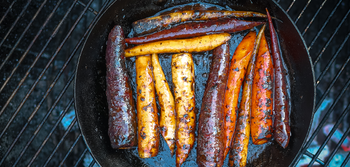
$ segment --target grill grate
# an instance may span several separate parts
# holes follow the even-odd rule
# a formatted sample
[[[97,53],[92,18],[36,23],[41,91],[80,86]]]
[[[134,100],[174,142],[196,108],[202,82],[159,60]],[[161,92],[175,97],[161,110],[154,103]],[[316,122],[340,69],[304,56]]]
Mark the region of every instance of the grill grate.
[[[78,55],[89,32],[99,16],[110,3],[109,0],[76,0],[72,1],[54,0],[16,0],[0,2],[0,109],[0,166],[97,166],[85,145],[74,115],[73,84],[74,74]],[[349,166],[350,153],[344,149],[350,148],[349,134],[350,128],[349,124],[350,96],[349,88],[350,82],[350,68],[348,64],[350,59],[349,24],[350,2],[346,0],[310,0],[306,1],[298,0],[276,1],[285,9],[295,23],[304,38],[314,64],[317,88],[316,111],[311,134],[294,163],[294,166],[311,166],[315,165],[328,166]]]

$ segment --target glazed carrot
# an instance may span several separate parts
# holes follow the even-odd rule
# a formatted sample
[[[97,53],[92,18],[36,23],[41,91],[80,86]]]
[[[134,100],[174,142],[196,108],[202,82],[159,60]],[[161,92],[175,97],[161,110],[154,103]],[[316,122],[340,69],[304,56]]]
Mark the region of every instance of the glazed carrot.
[[[273,131],[272,126],[272,121],[273,99],[273,69],[272,60],[266,40],[264,35],[263,35],[259,49],[255,67],[254,72],[254,77],[252,89],[252,99],[251,122],[251,135],[253,144],[259,145],[268,142],[272,136]]]
[[[253,63],[256,59],[256,55],[260,44],[261,38],[265,29],[265,24],[260,30],[254,44],[254,48],[251,55],[251,63],[249,66],[248,72],[244,80],[242,92],[242,96],[240,104],[238,111],[238,115],[234,138],[232,140],[231,144],[231,148],[229,156],[229,166],[238,166],[242,167],[246,166],[246,162],[248,150],[249,139],[250,135],[251,113],[251,97],[253,77]]]
[[[249,61],[251,57],[254,46],[254,42],[256,38],[256,31],[251,31],[246,35],[236,49],[232,58],[228,76],[227,84],[225,94],[225,98],[223,112],[225,116],[224,127],[225,135],[224,139],[225,146],[224,157],[226,157],[229,151],[231,143],[235,129],[236,122],[236,118],[238,106],[238,101],[241,87]]]
[[[129,79],[125,66],[124,48],[125,46],[123,29],[119,26],[115,26],[111,31],[108,37],[106,52],[106,82],[107,84],[106,93],[109,111],[108,126],[109,124],[108,133],[112,148],[117,149],[123,149],[135,147],[137,144],[137,134],[136,130],[137,126],[136,121],[136,116],[134,102],[132,95],[131,87],[128,81]]]
[[[176,125],[174,97],[173,96],[170,89],[161,66],[159,62],[159,59],[157,54],[152,54],[152,59],[153,73],[155,82],[155,86],[158,97],[158,101],[160,106],[160,120],[159,124],[160,128],[160,131],[168,145],[170,149],[172,155],[174,154],[175,144],[175,131]]]
[[[176,147],[177,145],[176,154],[176,166],[180,167],[187,158],[189,154],[193,147],[195,140],[195,131],[196,127],[195,119],[195,79],[194,66],[193,62],[192,55],[188,53],[182,53],[180,54],[174,54],[172,57],[172,75],[174,87],[175,104],[176,116]]]
[[[155,93],[153,81],[152,66],[151,55],[144,56],[140,56],[136,58],[136,66],[137,98],[137,107],[138,129],[138,152],[140,158],[148,158],[156,156],[158,153],[159,142],[158,121],[158,115],[157,111]]]
[[[288,146],[291,134],[289,120],[289,111],[290,107],[289,104],[289,97],[287,91],[287,87],[286,76],[284,75],[284,71],[281,54],[278,43],[277,35],[272,23],[272,20],[269,13],[267,9],[266,9],[268,17],[271,40],[271,49],[275,72],[274,99],[274,137],[277,142],[284,148]]]
[[[140,44],[157,41],[181,38],[187,38],[201,36],[214,33],[231,33],[246,30],[262,24],[265,22],[257,21],[249,21],[233,19],[224,19],[222,20],[209,20],[205,22],[195,22],[183,24],[176,26],[172,28],[163,30],[147,36],[130,38],[126,38],[126,43],[133,44]]]
[[[256,17],[266,18],[266,15],[261,13],[249,11],[229,11],[209,10],[187,10],[183,11],[179,11],[162,15],[147,18],[136,21],[132,23],[132,25],[135,35],[140,35],[154,32],[165,28],[171,25],[177,24],[183,22],[197,20],[206,20],[224,18],[233,17],[237,18]]]
[[[231,37],[231,35],[227,33],[223,33],[219,34],[215,34],[207,35],[190,39],[169,40],[161,41],[154,42],[136,46],[125,51],[125,57],[137,56],[142,55],[157,53],[168,53],[191,52],[201,52],[211,50],[215,48],[228,41]]]
[[[223,110],[224,98],[229,67],[230,51],[229,45],[226,41],[226,43],[218,47],[213,50],[213,55],[209,77],[207,81],[206,88],[203,96],[201,109],[199,117],[198,131],[197,154],[197,162],[198,166],[222,166],[224,161],[224,152],[225,148],[224,139],[224,113],[221,111]]]

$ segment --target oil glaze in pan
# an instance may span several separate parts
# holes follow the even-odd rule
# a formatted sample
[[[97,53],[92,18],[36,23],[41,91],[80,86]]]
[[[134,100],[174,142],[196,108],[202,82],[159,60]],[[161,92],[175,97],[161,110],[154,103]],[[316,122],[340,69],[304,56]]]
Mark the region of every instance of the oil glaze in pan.
[[[140,159],[137,154],[137,149],[125,150],[112,150],[108,136],[108,110],[105,92],[106,86],[105,78],[106,74],[105,59],[105,55],[106,43],[108,35],[113,26],[117,24],[122,26],[126,34],[130,34],[131,22],[154,15],[162,10],[176,6],[191,3],[192,7],[199,5],[189,0],[174,1],[158,0],[147,0],[143,1],[135,0],[121,0],[111,4],[101,16],[90,33],[81,52],[76,73],[74,94],[75,96],[75,107],[79,125],[88,148],[95,159],[102,166],[175,166],[175,157],[170,157],[170,152],[163,138],[161,137],[160,151],[157,157],[146,159]],[[250,144],[248,154],[247,166],[289,166],[300,149],[306,139],[312,119],[314,108],[315,87],[313,69],[307,50],[299,32],[284,11],[276,4],[271,0],[253,0],[249,1],[243,0],[226,1],[222,0],[209,0],[199,3],[213,9],[219,8],[212,5],[220,5],[219,9],[247,10],[265,13],[266,6],[273,15],[284,22],[274,22],[280,39],[280,43],[283,56],[288,71],[287,75],[290,80],[291,100],[292,100],[291,123],[292,136],[288,147],[285,150],[274,141],[258,146]],[[196,108],[198,116],[205,87],[209,72],[212,53],[212,52],[193,53],[195,65],[196,83]],[[127,66],[134,91],[134,97],[136,100],[135,67],[135,58],[131,58],[127,60]],[[247,31],[234,33],[231,40],[231,55]],[[186,162],[181,166],[197,166],[196,161],[196,143]],[[171,57],[170,54],[161,54],[159,57],[162,67],[170,66]],[[170,68],[163,68],[166,78],[172,90],[171,72]],[[269,36],[268,31],[266,33],[267,39]],[[224,165],[227,166],[227,157]]]

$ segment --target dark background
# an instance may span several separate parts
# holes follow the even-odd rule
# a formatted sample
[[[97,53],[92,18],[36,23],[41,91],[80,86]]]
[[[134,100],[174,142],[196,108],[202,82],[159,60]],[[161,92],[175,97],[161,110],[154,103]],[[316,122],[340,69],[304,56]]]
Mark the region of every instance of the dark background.
[[[97,165],[92,159],[85,145],[75,118],[74,110],[73,89],[74,74],[78,57],[84,41],[93,23],[104,8],[110,3],[105,0],[13,0],[0,0],[0,142],[0,166],[89,166]],[[348,65],[350,53],[350,43],[348,39],[350,35],[349,19],[350,5],[349,0],[279,0],[278,2],[296,24],[306,43],[314,66],[317,88],[316,111],[313,126],[313,131],[316,137],[308,147],[309,153],[315,154],[321,145],[325,146],[317,157],[324,162],[330,159],[330,166],[340,166],[343,162],[344,166],[349,158],[349,153],[344,150],[345,146],[350,147],[349,141],[343,143],[344,148],[337,148],[338,140],[343,136],[348,136],[349,128],[349,104],[350,65]],[[339,124],[334,135],[327,138],[326,130],[331,130],[330,125]],[[299,162],[299,165],[309,164],[310,160],[304,155]],[[314,165],[318,165],[317,161]]]

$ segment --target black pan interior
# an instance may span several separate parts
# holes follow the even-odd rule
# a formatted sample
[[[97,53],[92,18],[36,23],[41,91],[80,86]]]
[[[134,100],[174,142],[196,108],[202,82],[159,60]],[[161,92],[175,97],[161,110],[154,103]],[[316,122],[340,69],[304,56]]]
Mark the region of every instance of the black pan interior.
[[[138,159],[136,149],[128,150],[113,150],[110,145],[107,132],[108,126],[108,113],[105,92],[106,83],[105,80],[105,52],[107,36],[112,27],[117,24],[122,26],[127,35],[131,29],[131,23],[136,20],[153,15],[162,10],[178,5],[193,3],[189,0],[176,1],[172,0],[132,0],[124,1],[120,0],[113,3],[99,19],[95,25],[86,41],[80,56],[76,73],[75,86],[75,105],[78,121],[85,141],[93,156],[101,166],[174,166],[175,162],[175,158],[170,156],[167,148],[163,140],[161,143],[160,152],[158,156],[148,159]],[[275,141],[259,146],[249,145],[248,166],[289,166],[300,149],[308,133],[313,114],[314,106],[314,98],[315,94],[313,68],[305,44],[295,26],[281,8],[271,0],[237,0],[233,1],[217,0],[208,0],[200,2],[218,5],[224,8],[236,10],[250,10],[265,13],[265,7],[267,7],[272,15],[283,21],[274,23],[280,38],[280,42],[285,63],[288,70],[287,72],[291,85],[292,108],[291,117],[292,136],[288,148],[284,149],[279,146]],[[196,78],[196,110],[199,111],[207,77],[210,65],[211,52],[195,53],[194,55]],[[129,71],[129,75],[133,78],[132,85],[135,86],[134,67],[134,57],[127,61],[127,66]],[[237,46],[239,42],[247,32],[235,33],[231,41],[231,46]],[[197,166],[195,162],[195,146],[190,156],[183,166]],[[160,58],[162,66],[166,66],[171,56],[164,53]],[[164,68],[169,83],[171,83],[170,69]],[[225,163],[227,166],[227,159]]]

